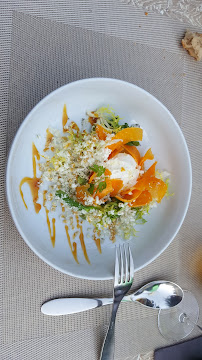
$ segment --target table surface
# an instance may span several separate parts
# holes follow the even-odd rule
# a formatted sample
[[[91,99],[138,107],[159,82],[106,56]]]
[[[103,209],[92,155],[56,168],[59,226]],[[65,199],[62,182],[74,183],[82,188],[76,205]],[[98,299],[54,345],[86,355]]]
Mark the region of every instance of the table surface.
[[[201,144],[202,122],[202,62],[195,62],[181,46],[181,40],[187,28],[201,32],[202,22],[202,9],[200,1],[182,1],[94,0],[26,1],[0,1],[1,33],[0,99],[1,117],[0,146],[1,176],[0,198],[3,205],[0,210],[1,217],[0,266],[2,301],[0,307],[0,315],[3,326],[0,359],[6,360],[27,359],[79,359],[94,360],[98,358],[111,310],[109,306],[80,314],[59,318],[47,318],[40,313],[40,305],[48,299],[63,296],[111,296],[113,281],[100,282],[77,279],[60,273],[41,261],[27,246],[18,233],[10,216],[5,197],[5,169],[9,147],[18,128],[26,115],[41,98],[61,85],[80,78],[102,76],[118,78],[131,82],[147,90],[163,102],[175,117],[183,132],[190,151],[193,173],[193,184],[192,197],[187,216],[178,234],[168,249],[152,263],[135,274],[134,289],[153,279],[162,278],[176,282],[184,289],[193,291],[201,308],[202,304],[202,281],[199,275],[198,260],[202,259],[202,235],[201,208],[202,197],[200,176],[202,172]],[[157,312],[134,304],[122,304],[118,314],[116,328],[116,347],[115,360],[152,359],[154,349],[169,344],[159,333],[157,326]],[[195,329],[189,337],[197,336],[199,332]]]

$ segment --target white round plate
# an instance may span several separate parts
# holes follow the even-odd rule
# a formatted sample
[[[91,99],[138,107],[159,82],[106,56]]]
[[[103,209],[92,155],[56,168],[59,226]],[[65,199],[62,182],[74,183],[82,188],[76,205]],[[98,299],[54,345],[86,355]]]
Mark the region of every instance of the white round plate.
[[[50,127],[62,130],[62,113],[65,102],[70,120],[80,125],[81,119],[86,117],[86,111],[95,109],[104,105],[110,105],[121,118],[123,122],[134,123],[139,123],[144,130],[144,141],[140,149],[141,155],[150,145],[158,163],[156,168],[170,172],[170,191],[174,193],[173,197],[163,199],[157,208],[152,209],[146,224],[138,226],[137,236],[130,240],[130,244],[134,259],[135,270],[140,269],[152,261],[164,251],[178,232],[186,214],[190,199],[192,173],[189,152],[183,135],[176,121],[166,107],[150,94],[135,85],[114,79],[100,78],[94,78],[77,81],[66,85],[52,92],[41,101],[34,108],[27,116],[17,132],[10,151],[7,168],[7,197],[12,216],[18,230],[29,247],[42,259],[47,263],[58,270],[73,276],[90,279],[109,279],[113,277],[114,269],[114,252],[115,245],[107,238],[102,244],[102,254],[99,253],[92,237],[87,237],[86,231],[88,226],[84,225],[84,234],[87,251],[90,261],[90,266],[85,260],[79,240],[75,240],[78,244],[78,253],[79,265],[75,262],[69,247],[63,222],[60,218],[61,209],[56,210],[56,243],[55,248],[52,247],[46,222],[45,209],[41,210],[39,214],[35,213],[29,188],[25,183],[23,188],[24,196],[28,206],[28,210],[24,207],[19,191],[19,185],[22,178],[26,176],[32,177],[32,141],[41,153],[45,145],[46,129]],[[116,244],[124,240],[117,238]],[[149,167],[152,162],[147,161]]]

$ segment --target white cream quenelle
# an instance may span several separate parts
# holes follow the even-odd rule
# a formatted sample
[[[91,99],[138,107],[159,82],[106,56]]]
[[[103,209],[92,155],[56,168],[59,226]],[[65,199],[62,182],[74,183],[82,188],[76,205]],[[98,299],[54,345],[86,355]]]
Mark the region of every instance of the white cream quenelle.
[[[123,181],[123,190],[130,188],[135,185],[137,180],[139,176],[143,172],[138,165],[135,160],[131,155],[123,153],[119,153],[119,154],[115,156],[111,159],[107,161],[106,160],[105,166],[111,173],[110,178],[113,179],[119,179]]]

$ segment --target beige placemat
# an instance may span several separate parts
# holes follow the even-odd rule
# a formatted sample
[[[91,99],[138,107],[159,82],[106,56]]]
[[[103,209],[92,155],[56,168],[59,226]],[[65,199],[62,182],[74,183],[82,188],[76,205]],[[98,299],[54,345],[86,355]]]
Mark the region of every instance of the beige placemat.
[[[200,155],[202,149],[200,140],[201,124],[199,120],[201,108],[201,64],[196,63],[179,47],[179,39],[184,30],[182,25],[176,24],[176,33],[169,38],[166,50],[163,35],[175,24],[167,18],[164,24],[156,14],[142,31],[142,35],[137,31],[138,23],[145,24],[145,19],[138,9],[137,13],[132,6],[116,6],[115,2],[103,2],[103,6],[85,8],[85,12],[75,8],[74,18],[76,27],[65,24],[64,13],[67,17],[66,21],[72,24],[72,17],[68,15],[66,8],[61,15],[60,22],[52,21],[18,12],[13,13],[12,42],[10,64],[10,74],[8,122],[1,118],[1,145],[5,146],[5,130],[8,123],[8,144],[26,114],[41,98],[54,89],[70,81],[91,76],[107,76],[120,78],[135,83],[149,91],[162,101],[174,115],[181,126],[187,139],[192,158],[194,179],[193,196],[188,216],[178,236],[165,252],[154,262],[136,274],[136,286],[155,278],[159,277],[176,281],[182,286],[192,290],[200,303],[201,286],[196,292],[196,283],[188,264],[192,258],[193,250],[201,241],[201,209],[200,174],[202,167]],[[112,281],[96,282],[71,278],[52,269],[35,256],[20,237],[15,228],[6,206],[4,220],[1,247],[1,274],[3,290],[2,315],[3,316],[2,359],[67,359],[97,359],[110,313],[109,307],[61,318],[45,318],[40,312],[40,304],[51,297],[63,295],[76,296],[110,296],[112,291]],[[158,332],[156,318],[157,314],[134,304],[121,305],[121,310],[118,315],[116,333],[116,360],[135,359],[136,354],[153,349],[166,343]],[[131,28],[127,38],[127,30],[120,31],[123,16],[131,21]],[[95,31],[84,30],[77,26],[85,24],[85,19],[91,19],[90,25]],[[105,30],[106,19],[109,15],[109,10],[113,12],[113,20]],[[6,90],[3,94],[5,114],[7,105]],[[5,160],[5,147],[3,146],[1,156],[3,166]],[[157,36],[159,29],[154,27],[156,23],[163,31]],[[4,70],[8,65],[5,57]],[[53,6],[49,12],[53,14]]]

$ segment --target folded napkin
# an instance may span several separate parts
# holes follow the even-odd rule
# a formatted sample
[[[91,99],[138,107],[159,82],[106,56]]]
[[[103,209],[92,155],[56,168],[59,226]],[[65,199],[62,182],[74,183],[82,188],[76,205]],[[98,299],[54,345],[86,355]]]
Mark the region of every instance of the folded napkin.
[[[155,350],[154,357],[155,360],[172,360],[170,359],[177,360],[202,360],[202,336],[196,338],[180,343],[163,348],[162,348]]]

